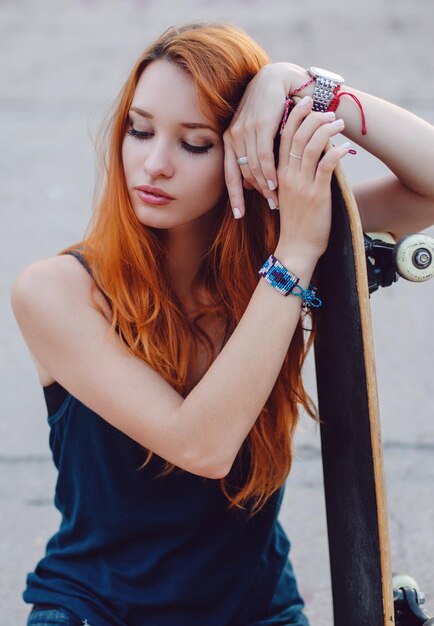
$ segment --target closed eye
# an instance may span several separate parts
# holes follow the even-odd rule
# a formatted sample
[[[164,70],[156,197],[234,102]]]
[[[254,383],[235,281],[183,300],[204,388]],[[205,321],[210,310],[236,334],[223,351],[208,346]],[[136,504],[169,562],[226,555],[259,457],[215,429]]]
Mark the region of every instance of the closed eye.
[[[135,138],[140,140],[144,140],[149,138],[152,137],[152,133],[143,131],[138,131],[132,127],[128,130],[127,129],[127,134]]]
[[[204,154],[208,152],[213,147],[213,143],[205,146],[195,146],[190,144],[186,142],[181,142],[182,148],[186,151],[192,154]],[[127,134],[131,136],[140,141],[149,139],[153,137],[153,133],[145,131],[139,131],[135,129],[131,125],[131,128],[127,130]]]

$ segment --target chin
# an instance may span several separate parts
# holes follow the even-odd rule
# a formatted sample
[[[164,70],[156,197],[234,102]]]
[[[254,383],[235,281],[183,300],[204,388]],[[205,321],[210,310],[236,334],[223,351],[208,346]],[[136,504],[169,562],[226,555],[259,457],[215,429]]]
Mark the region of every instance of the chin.
[[[169,217],[168,215],[164,215],[162,208],[158,207],[146,207],[140,206],[135,209],[134,212],[137,219],[142,225],[147,226],[158,228],[167,228],[167,224]]]

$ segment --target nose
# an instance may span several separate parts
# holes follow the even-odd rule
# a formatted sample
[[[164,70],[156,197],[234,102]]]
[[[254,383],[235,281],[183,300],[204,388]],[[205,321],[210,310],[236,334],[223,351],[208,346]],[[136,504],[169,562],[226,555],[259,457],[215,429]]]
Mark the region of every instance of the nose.
[[[160,176],[169,177],[173,176],[174,170],[172,152],[168,143],[164,138],[155,138],[149,142],[143,164],[144,169],[150,178],[155,179]]]

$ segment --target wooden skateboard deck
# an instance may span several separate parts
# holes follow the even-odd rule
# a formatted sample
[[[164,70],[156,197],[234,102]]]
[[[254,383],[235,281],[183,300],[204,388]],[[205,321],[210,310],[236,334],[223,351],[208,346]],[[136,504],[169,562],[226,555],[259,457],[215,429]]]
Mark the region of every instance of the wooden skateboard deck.
[[[317,267],[318,294],[324,303],[316,315],[315,357],[321,430],[321,438],[334,612],[334,626],[391,626],[395,623],[383,460],[365,252],[361,222],[353,193],[345,179],[342,169],[338,165],[332,180],[332,228],[328,248]]]

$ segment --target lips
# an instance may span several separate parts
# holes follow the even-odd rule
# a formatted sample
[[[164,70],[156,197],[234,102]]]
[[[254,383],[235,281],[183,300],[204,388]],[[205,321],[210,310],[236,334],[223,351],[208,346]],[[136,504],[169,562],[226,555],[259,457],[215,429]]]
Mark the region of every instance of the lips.
[[[167,204],[175,199],[164,191],[158,187],[152,187],[148,185],[141,185],[140,187],[136,187],[136,192],[139,199],[145,204],[151,204],[155,206],[161,206]]]
[[[142,186],[139,186],[135,188],[138,191],[144,192],[145,194],[149,194],[158,198],[159,197],[165,198],[170,200],[174,199],[172,196],[160,188],[151,186],[147,186],[146,185]]]

